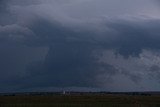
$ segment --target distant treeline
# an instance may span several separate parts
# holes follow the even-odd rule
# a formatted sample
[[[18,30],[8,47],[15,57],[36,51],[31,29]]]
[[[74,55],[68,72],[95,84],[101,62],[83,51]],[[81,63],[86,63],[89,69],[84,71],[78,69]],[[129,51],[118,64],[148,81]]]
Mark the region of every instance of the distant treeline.
[[[82,92],[68,91],[64,91],[60,92],[26,92],[12,93],[0,93],[0,96],[46,96],[61,95],[140,95],[147,96],[156,95],[160,95],[160,92]]]

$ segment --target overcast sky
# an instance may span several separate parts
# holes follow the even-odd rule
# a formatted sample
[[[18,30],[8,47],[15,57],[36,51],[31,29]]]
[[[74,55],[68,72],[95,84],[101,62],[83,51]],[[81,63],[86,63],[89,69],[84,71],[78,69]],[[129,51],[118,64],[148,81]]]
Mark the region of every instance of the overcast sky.
[[[160,4],[158,0],[1,0],[0,3],[0,92],[29,91],[41,91],[66,90],[95,91],[101,90],[110,91],[156,91],[160,90],[160,12]]]

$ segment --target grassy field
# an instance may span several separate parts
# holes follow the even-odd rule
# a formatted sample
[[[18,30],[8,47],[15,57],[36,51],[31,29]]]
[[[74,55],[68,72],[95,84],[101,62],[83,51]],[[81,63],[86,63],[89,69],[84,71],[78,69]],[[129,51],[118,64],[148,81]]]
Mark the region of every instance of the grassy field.
[[[121,95],[56,95],[52,96],[1,96],[0,99],[0,107],[160,107],[160,96],[139,96]]]

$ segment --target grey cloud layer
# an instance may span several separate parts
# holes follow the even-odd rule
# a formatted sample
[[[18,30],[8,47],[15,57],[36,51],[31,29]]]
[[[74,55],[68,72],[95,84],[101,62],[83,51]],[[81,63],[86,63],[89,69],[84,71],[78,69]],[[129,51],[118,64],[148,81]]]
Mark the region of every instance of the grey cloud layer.
[[[125,8],[121,8],[122,4],[118,5],[118,2],[109,0],[99,2],[95,0],[82,0],[84,1],[77,0],[75,1],[71,0],[67,2],[55,0],[49,1],[37,0],[37,3],[30,0],[23,2],[17,0],[16,2],[10,1],[6,1],[6,6],[0,13],[2,15],[2,19],[0,19],[0,51],[2,52],[0,55],[1,60],[0,63],[0,70],[1,77],[0,81],[1,85],[0,92],[5,90],[9,91],[31,89],[55,87],[100,87],[104,89],[118,91],[125,90],[123,91],[136,90],[156,90],[160,89],[159,79],[160,69],[159,63],[160,59],[159,57],[160,39],[159,33],[160,21],[157,14],[151,11],[158,9],[156,8],[152,10],[153,2],[146,1],[146,6],[142,7],[147,8],[151,10],[148,12],[141,11],[138,13],[134,6],[127,7],[129,11],[124,11]],[[116,12],[112,12],[112,7],[104,7],[109,3],[118,8]],[[138,1],[132,1],[128,2],[125,0],[126,5],[132,5],[132,3],[137,4]],[[88,12],[92,13],[87,16]],[[138,9],[142,9],[139,5]],[[10,19],[6,17],[10,15]],[[145,3],[141,0],[140,3]],[[92,12],[96,9],[96,12]],[[123,86],[122,88],[119,84]]]

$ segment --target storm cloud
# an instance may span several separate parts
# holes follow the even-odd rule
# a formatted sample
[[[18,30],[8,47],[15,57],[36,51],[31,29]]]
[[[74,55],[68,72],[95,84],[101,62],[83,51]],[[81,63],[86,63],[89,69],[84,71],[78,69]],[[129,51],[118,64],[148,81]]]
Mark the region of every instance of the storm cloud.
[[[0,3],[0,72],[0,82],[1,86],[0,91],[4,92],[7,91],[24,91],[28,90],[32,91],[43,90],[52,90],[64,88],[65,89],[88,89],[92,90],[98,89],[110,91],[139,91],[160,90],[160,82],[159,78],[160,74],[160,43],[159,45],[160,39],[160,25],[159,6],[156,5],[156,1],[144,0],[125,0],[121,1],[113,0],[38,0],[32,0],[2,0]]]

